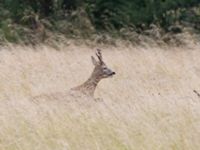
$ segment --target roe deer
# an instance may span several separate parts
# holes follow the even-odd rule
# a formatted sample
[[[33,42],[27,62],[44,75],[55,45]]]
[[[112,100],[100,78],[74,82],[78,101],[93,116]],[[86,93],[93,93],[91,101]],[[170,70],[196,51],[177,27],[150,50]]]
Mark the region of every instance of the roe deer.
[[[93,56],[91,56],[92,62],[94,65],[95,66],[93,71],[91,75],[88,80],[79,86],[73,88],[69,91],[65,93],[66,92],[60,93],[62,92],[58,92],[49,94],[44,94],[32,97],[32,100],[37,103],[37,102],[41,101],[40,102],[48,100],[58,100],[66,99],[66,98],[71,100],[71,97],[70,98],[67,96],[79,97],[80,96],[88,96],[85,98],[94,98],[94,93],[98,83],[99,83],[101,79],[111,77],[116,74],[110,69],[109,69],[103,61],[102,57],[101,50],[97,49],[96,55],[98,59],[97,61]]]
[[[93,65],[95,66],[93,71],[91,75],[87,81],[86,81],[82,84],[76,87],[71,89],[72,91],[76,91],[82,94],[90,97],[94,97],[94,93],[98,83],[99,83],[101,79],[111,77],[116,74],[115,73],[115,72],[108,68],[104,62],[102,57],[101,50],[97,48],[96,55],[98,59],[97,61],[92,55],[91,57]]]

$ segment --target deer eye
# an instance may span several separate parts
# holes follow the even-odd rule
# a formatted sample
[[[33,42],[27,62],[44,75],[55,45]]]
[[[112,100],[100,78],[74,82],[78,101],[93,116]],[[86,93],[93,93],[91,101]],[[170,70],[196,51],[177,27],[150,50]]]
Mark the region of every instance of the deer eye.
[[[103,70],[106,70],[108,68],[104,67]]]

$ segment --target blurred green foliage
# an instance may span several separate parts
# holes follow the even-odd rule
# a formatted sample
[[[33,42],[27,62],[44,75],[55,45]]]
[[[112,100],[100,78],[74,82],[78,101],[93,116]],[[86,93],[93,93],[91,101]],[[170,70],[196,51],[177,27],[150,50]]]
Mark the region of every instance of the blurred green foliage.
[[[199,8],[200,2],[199,0],[0,0],[0,37],[2,37],[2,32],[9,37],[10,33],[12,30],[9,25],[16,24],[25,25],[31,28],[34,21],[33,17],[30,19],[23,19],[26,18],[30,18],[31,15],[35,14],[39,15],[39,20],[44,19],[48,20],[52,29],[60,29],[61,25],[57,25],[62,21],[67,24],[64,28],[69,29],[71,33],[75,33],[70,28],[75,25],[76,29],[83,26],[79,24],[87,23],[86,28],[89,29],[93,28],[98,31],[114,31],[124,28],[134,27],[137,28],[141,26],[147,28],[151,23],[157,24],[167,30],[168,27],[178,21],[186,21],[194,23],[199,25],[200,21],[200,14],[199,9],[191,11],[190,7],[191,8],[195,7]],[[88,27],[89,25],[94,27]],[[76,23],[77,25],[72,24]],[[86,19],[86,21],[82,20]]]

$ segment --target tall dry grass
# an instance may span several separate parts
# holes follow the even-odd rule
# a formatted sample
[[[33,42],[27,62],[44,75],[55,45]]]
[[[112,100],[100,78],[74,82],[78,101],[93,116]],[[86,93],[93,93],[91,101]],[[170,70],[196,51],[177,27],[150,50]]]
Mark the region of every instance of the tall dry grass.
[[[113,69],[117,74],[112,78],[101,81],[96,92],[95,96],[103,98],[103,101],[95,102],[88,98],[76,100],[71,99],[66,95],[60,94],[66,92],[72,87],[81,83],[88,78],[93,68],[90,57],[94,52],[95,47],[91,48],[83,45],[75,46],[62,47],[59,51],[47,46],[41,46],[36,48],[17,46],[12,46],[1,48],[0,55],[0,147],[1,150],[198,150],[200,146],[200,98],[192,90],[200,91],[200,58],[199,60],[200,53],[198,44],[187,48],[150,48],[134,47],[123,45],[119,47],[102,47],[105,61],[109,67]],[[47,99],[37,102],[31,101],[32,97],[39,95],[55,93],[56,91],[59,98],[53,101]]]

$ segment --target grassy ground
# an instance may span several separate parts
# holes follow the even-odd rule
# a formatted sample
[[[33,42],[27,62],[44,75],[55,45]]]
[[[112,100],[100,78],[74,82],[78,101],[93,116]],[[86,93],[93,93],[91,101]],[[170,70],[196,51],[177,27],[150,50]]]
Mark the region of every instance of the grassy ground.
[[[90,57],[94,52],[95,47],[69,45],[69,46],[60,46],[62,50],[56,50],[47,46],[41,46],[36,48],[19,46],[2,47],[0,53],[0,125],[0,149],[3,150],[198,150],[200,146],[200,99],[193,89],[200,93],[200,58],[199,45],[192,45],[182,48],[166,48],[134,47],[123,45],[116,47],[111,47],[101,46],[106,64],[117,73],[115,77],[103,80],[100,84],[96,92],[95,97],[100,97],[104,100],[100,102],[95,102],[89,99],[73,100],[67,96],[63,96],[58,93],[56,101],[43,101],[35,103],[29,99],[34,96],[58,92],[64,93],[72,87],[81,83],[87,79],[93,68]]]

